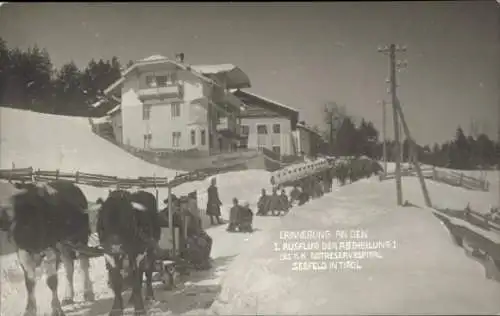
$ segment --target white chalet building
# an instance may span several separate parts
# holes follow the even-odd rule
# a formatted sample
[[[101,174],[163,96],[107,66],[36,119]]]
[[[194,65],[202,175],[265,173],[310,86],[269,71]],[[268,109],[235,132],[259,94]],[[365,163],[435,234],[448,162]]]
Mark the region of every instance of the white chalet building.
[[[249,92],[238,89],[232,93],[241,100],[245,105],[245,109],[238,114],[241,119],[241,134],[246,138],[241,142],[242,147],[253,149],[265,148],[273,151],[280,156],[297,155],[297,149],[295,145],[293,135],[297,124],[299,113],[297,110],[277,102]]]
[[[240,129],[238,115],[243,105],[242,101],[229,92],[229,89],[246,88],[250,87],[250,80],[242,70],[232,64],[214,65],[185,65],[183,54],[177,54],[176,61],[163,56],[155,55],[138,61],[122,72],[122,77],[105,90],[105,95],[121,102],[118,106],[108,112],[116,139],[119,143],[136,148],[159,151],[182,151],[193,150],[208,154],[234,150],[240,140],[239,133]]]

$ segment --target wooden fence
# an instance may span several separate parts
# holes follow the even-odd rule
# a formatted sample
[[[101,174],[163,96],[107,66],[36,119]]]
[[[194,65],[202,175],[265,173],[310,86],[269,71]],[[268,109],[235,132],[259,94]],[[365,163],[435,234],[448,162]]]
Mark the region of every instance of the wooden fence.
[[[489,191],[489,182],[484,179],[480,179],[470,176],[468,176],[462,173],[454,171],[449,171],[439,170],[434,167],[425,167],[421,169],[425,178],[455,186],[463,187],[472,190]],[[402,176],[416,176],[416,171],[409,169],[404,169],[401,173]],[[391,179],[395,178],[395,172],[391,172],[380,176],[380,181],[384,180]]]
[[[56,180],[66,180],[77,184],[88,185],[96,187],[106,187],[129,188],[133,187],[146,188],[155,188],[170,187],[172,188],[187,182],[198,181],[203,180],[217,173],[218,170],[206,171],[197,171],[180,174],[170,180],[165,177],[154,177],[122,178],[114,176],[110,176],[98,174],[86,173],[78,171],[74,173],[64,172],[59,170],[53,171],[35,170],[31,167],[25,168],[0,169],[0,179],[6,180],[10,182],[21,182],[25,183],[34,182],[48,182]]]

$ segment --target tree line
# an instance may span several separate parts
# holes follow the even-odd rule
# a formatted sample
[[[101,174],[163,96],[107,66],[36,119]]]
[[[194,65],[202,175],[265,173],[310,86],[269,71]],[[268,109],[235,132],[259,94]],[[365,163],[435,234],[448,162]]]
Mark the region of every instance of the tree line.
[[[422,163],[462,170],[483,169],[495,168],[498,163],[498,153],[500,153],[500,143],[491,139],[486,134],[481,133],[476,136],[466,135],[462,128],[458,126],[453,139],[444,142],[430,145],[417,145],[416,155],[418,160]],[[349,116],[345,116],[336,125],[334,117],[338,114],[332,107],[326,107],[324,119],[327,127],[322,133],[325,141],[320,151],[324,153],[343,156],[366,156],[379,160],[383,160],[383,140],[372,122],[363,119],[357,126]],[[387,161],[396,161],[396,144],[394,140],[386,140]],[[407,162],[411,159],[410,143],[408,139],[404,138],[401,148],[403,161]]]
[[[18,48],[9,48],[5,40],[0,37],[0,106],[32,110],[37,112],[76,116],[97,116],[102,115],[102,111],[109,110],[110,105],[106,110],[106,105],[97,111],[91,106],[103,97],[103,90],[121,77],[121,65],[117,57],[113,57],[109,60],[90,60],[84,69],[79,69],[73,61],[68,62],[57,69],[53,66],[50,56],[46,49],[42,49],[35,45],[24,51]]]

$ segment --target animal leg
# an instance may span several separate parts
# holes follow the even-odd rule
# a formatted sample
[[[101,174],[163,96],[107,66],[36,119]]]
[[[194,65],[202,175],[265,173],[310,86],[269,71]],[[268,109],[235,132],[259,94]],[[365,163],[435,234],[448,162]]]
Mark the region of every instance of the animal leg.
[[[90,302],[95,300],[95,295],[93,291],[91,279],[90,281],[90,261],[88,256],[81,254],[80,255],[80,265],[83,273],[84,291],[84,300]]]
[[[146,256],[146,251],[134,257],[129,257],[131,258],[130,262],[132,274],[132,293],[130,301],[134,306],[134,316],[141,316],[146,315],[142,293],[142,287],[143,279],[142,281],[143,272],[142,265],[143,267],[143,262]]]
[[[108,275],[114,295],[114,299],[111,312],[110,311],[109,316],[123,316],[123,300],[122,296],[123,278],[121,272],[122,265],[123,259],[116,256],[112,256],[105,254],[106,266],[108,271]]]
[[[18,258],[24,274],[26,290],[27,290],[27,303],[25,311],[24,316],[37,316],[37,308],[34,290],[36,282],[36,276],[35,271],[37,264],[32,254],[20,249],[17,254],[18,254]]]
[[[52,293],[51,308],[52,306],[52,316],[63,316],[65,315],[62,309],[60,301],[58,295],[58,277],[57,273],[60,259],[58,254],[54,248],[47,250],[44,262],[45,272],[47,276],[46,282],[48,286]]]
[[[151,301],[155,299],[154,297],[154,293],[152,285],[152,277],[154,266],[155,258],[154,254],[154,250],[149,250],[145,261],[146,286],[146,293],[145,297],[146,301]]]
[[[69,305],[74,303],[74,261],[71,255],[70,251],[66,246],[60,247],[61,253],[61,257],[65,272],[66,280],[66,288],[62,303],[64,305]]]

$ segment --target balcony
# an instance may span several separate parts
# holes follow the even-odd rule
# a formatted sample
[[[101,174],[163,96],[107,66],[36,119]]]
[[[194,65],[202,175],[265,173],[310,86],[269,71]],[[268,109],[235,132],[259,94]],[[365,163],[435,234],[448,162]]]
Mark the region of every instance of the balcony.
[[[219,118],[219,122],[217,123],[216,130],[220,132],[221,131],[236,131],[236,120],[234,119],[228,119],[228,117],[221,117],[223,118]]]
[[[171,85],[169,86],[158,87],[152,88],[143,88],[138,90],[138,96],[141,101],[155,99],[183,99],[183,86],[179,85]]]

